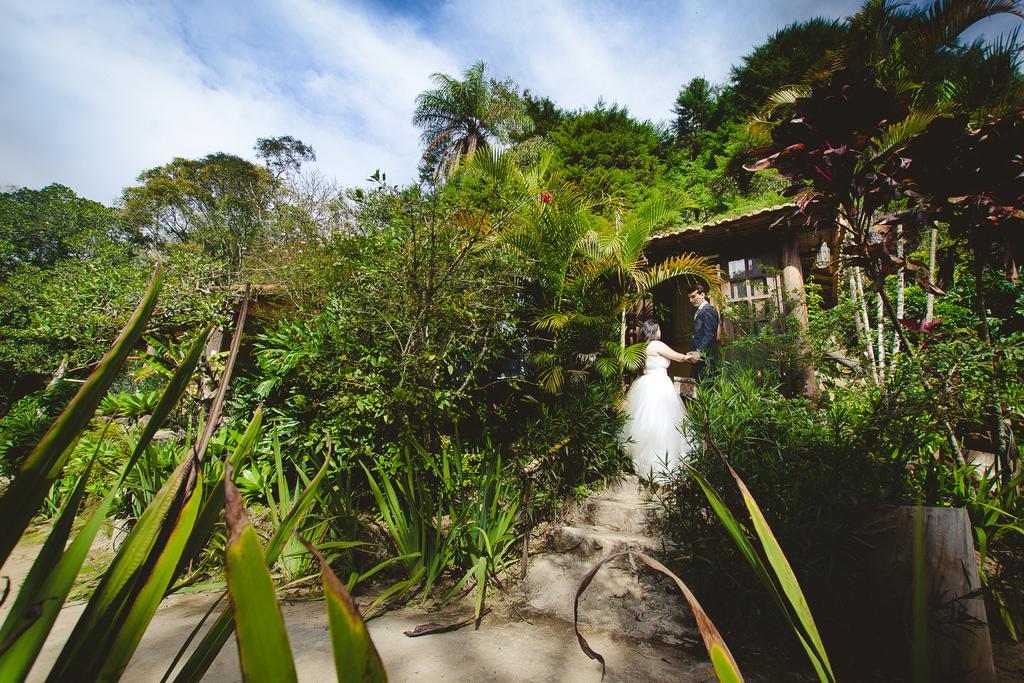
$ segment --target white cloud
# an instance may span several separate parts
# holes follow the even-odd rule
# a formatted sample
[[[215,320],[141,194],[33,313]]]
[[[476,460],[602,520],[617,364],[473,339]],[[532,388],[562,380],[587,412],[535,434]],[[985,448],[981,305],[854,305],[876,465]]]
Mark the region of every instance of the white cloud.
[[[419,137],[410,122],[415,94],[427,86],[430,72],[458,68],[443,52],[396,22],[373,22],[358,12],[300,0],[285,13],[293,39],[313,58],[300,72],[279,73],[253,67],[245,52],[251,45],[219,46],[213,61],[189,43],[173,15],[159,8],[100,3],[83,10],[70,3],[57,10],[16,4],[0,9],[0,22],[6,35],[0,42],[0,72],[6,93],[0,108],[0,184],[35,186],[60,181],[89,197],[109,202],[144,169],[163,164],[175,156],[196,157],[220,150],[249,157],[257,136],[294,134],[317,149],[320,169],[347,184],[358,183],[377,167],[406,180],[415,174]]]
[[[92,198],[110,203],[142,170],[168,162],[174,156],[197,157],[220,150],[250,157],[256,137],[290,134],[315,147],[320,170],[346,184],[356,184],[378,167],[397,181],[413,179],[419,152],[419,132],[410,124],[416,94],[429,87],[431,72],[460,73],[474,60],[485,58],[493,75],[511,78],[567,108],[589,107],[600,98],[625,105],[639,118],[667,119],[679,86],[695,75],[724,80],[732,63],[784,23],[822,13],[840,17],[856,9],[857,0],[840,0],[829,11],[809,0],[774,2],[585,2],[581,0],[527,0],[521,3],[450,0],[441,7],[421,6],[418,12],[326,0],[257,0],[249,3],[189,2],[186,9],[156,1],[99,0],[34,3],[0,0],[0,175],[0,185],[40,186],[59,181]]]

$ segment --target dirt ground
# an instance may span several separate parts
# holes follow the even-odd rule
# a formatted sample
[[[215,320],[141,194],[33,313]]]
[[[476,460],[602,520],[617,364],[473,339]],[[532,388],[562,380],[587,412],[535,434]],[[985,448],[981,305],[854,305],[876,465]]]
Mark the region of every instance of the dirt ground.
[[[560,681],[567,683],[597,683],[602,680],[600,664],[587,658],[579,648],[571,625],[558,619],[521,613],[514,605],[497,601],[477,631],[471,626],[449,633],[410,638],[403,633],[427,622],[447,623],[464,619],[472,610],[464,605],[433,613],[413,607],[396,610],[369,621],[369,629],[393,683],[412,681],[484,681],[496,683]],[[627,639],[606,631],[584,630],[593,648],[605,655],[608,667],[605,682],[671,681],[701,683],[717,680],[699,642],[677,645]],[[174,594],[161,604],[122,680],[137,683],[159,682],[182,643],[220,593]],[[302,600],[282,604],[300,681],[317,682],[334,680],[334,668],[327,621],[322,600]],[[28,681],[41,682],[85,605],[72,603],[63,610]],[[771,673],[774,664],[769,652],[756,656],[737,652],[737,658],[749,681],[813,680],[793,671]],[[1024,647],[1020,644],[996,644],[1000,683],[1024,683]],[[241,680],[234,639],[227,643],[204,680],[219,683]],[[15,589],[28,570],[37,547],[18,547],[0,573],[12,578]],[[0,610],[0,620],[4,617],[13,595]]]
[[[392,681],[486,681],[496,683],[527,681],[563,681],[567,683],[596,683],[601,680],[601,664],[586,657],[579,648],[571,625],[554,618],[520,614],[511,605],[498,603],[483,620],[479,631],[470,626],[454,632],[411,638],[402,633],[428,622],[448,623],[466,618],[472,608],[458,605],[442,613],[413,608],[398,609],[370,621],[368,627]],[[587,631],[592,646],[607,657],[608,670],[605,681],[683,681],[696,683],[716,680],[712,670],[695,643],[693,648],[620,639],[612,633]],[[122,680],[144,683],[159,681],[183,642],[220,592],[171,595],[161,603]],[[316,599],[283,603],[282,607],[300,680],[314,682],[334,680],[334,667],[324,602]],[[61,613],[28,681],[42,681],[84,607],[84,602],[67,606]],[[234,639],[227,643],[203,680],[218,683],[241,681]],[[19,546],[0,573],[11,578],[15,589],[30,568],[37,546]],[[4,618],[14,593],[0,610],[0,619]]]

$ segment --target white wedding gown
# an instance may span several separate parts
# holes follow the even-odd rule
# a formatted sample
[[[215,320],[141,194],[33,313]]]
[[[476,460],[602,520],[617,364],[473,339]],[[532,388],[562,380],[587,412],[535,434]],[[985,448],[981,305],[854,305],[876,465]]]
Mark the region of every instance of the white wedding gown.
[[[623,446],[633,459],[636,473],[645,477],[653,477],[672,472],[681,461],[686,459],[689,451],[689,444],[679,429],[686,416],[685,408],[667,372],[670,361],[661,355],[647,355],[644,373],[634,381],[626,396],[626,407],[627,418],[622,435]]]

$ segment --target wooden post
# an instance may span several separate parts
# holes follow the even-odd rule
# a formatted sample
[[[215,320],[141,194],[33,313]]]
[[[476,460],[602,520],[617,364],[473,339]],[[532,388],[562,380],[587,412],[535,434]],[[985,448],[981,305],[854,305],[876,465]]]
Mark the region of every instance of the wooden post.
[[[789,314],[797,320],[801,336],[807,332],[809,322],[804,279],[800,257],[798,237],[795,232],[790,238],[784,241],[782,249],[782,278],[783,300],[791,302],[793,307]],[[820,392],[813,370],[810,366],[805,364],[802,368],[804,394],[812,398],[817,397]],[[801,343],[802,350],[807,352],[806,343]]]
[[[875,606],[874,623],[876,635],[886,635],[893,653],[899,657],[901,667],[916,668],[921,680],[995,683],[995,674],[992,649],[970,521],[966,509],[904,506],[877,506],[866,516],[860,537],[870,551],[864,568],[870,577],[870,592],[861,598]],[[918,653],[912,666],[911,659],[915,649]]]

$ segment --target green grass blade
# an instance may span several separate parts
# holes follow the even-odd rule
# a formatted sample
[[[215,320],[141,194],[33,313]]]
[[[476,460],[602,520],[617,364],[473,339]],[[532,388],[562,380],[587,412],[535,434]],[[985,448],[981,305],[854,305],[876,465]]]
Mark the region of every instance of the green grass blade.
[[[778,580],[780,587],[787,598],[808,640],[818,661],[815,668],[822,680],[834,681],[835,677],[808,604],[795,574],[757,503],[741,478],[730,465],[729,470],[738,486],[752,521],[754,529],[761,543],[768,561]]]
[[[0,567],[4,564],[45,497],[52,483],[59,475],[70,453],[69,448],[89,423],[97,407],[141,336],[155,307],[164,277],[162,266],[158,264],[153,273],[146,294],[110,349],[58,418],[25,460],[18,474],[8,487],[0,502],[0,519],[4,520],[0,533]]]
[[[184,683],[200,680],[206,673],[234,630],[233,613],[229,607],[221,613],[185,663],[174,679],[176,683]],[[315,499],[315,493],[320,483],[326,474],[329,463],[326,459],[324,464],[303,492],[297,499],[281,524],[274,532],[264,552],[267,566],[272,566],[277,560],[284,546],[284,542],[302,521]]]
[[[219,519],[224,506],[224,481],[227,468],[225,468],[220,477],[210,488],[210,492],[203,504],[197,520],[183,552],[175,573],[175,578],[179,577],[187,566],[205,547]],[[250,422],[230,457],[232,471],[236,471],[251,454],[262,433],[262,406],[255,411]]]
[[[156,495],[127,537],[90,599],[52,669],[48,681],[62,681],[77,676],[96,677],[122,623],[129,615],[135,598],[144,587],[175,528],[183,517],[182,513],[188,503],[195,503],[187,484],[194,470],[189,459],[179,465]]]
[[[321,553],[310,543],[304,539],[300,539],[306,547],[317,559],[321,568],[325,602],[329,621],[337,680],[342,683],[386,683],[387,677],[379,655],[356,605]]]
[[[227,581],[233,610],[239,656],[243,679],[252,683],[285,683],[298,680],[285,626],[271,576],[257,534],[246,516],[240,495],[230,480],[225,479],[226,517],[229,535],[225,556]]]

